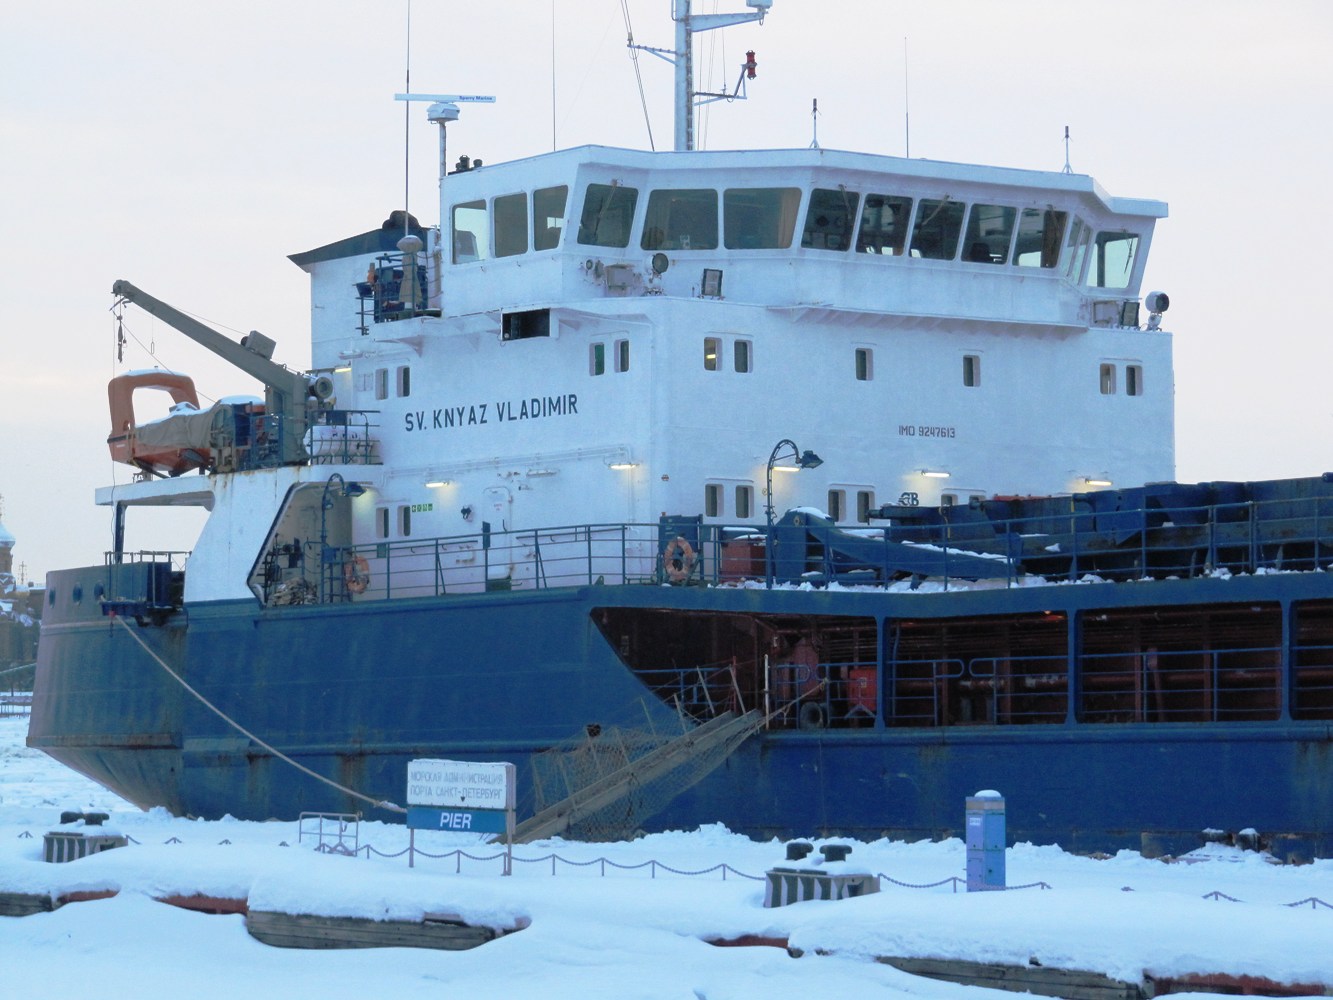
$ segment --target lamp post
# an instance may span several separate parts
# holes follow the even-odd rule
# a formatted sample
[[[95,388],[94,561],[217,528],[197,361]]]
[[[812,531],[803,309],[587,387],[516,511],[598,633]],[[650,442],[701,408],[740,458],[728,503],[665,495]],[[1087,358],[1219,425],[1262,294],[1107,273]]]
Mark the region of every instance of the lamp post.
[[[340,473],[336,472],[329,476],[324,486],[321,502],[320,557],[320,597],[321,603],[326,600],[331,572],[329,566],[337,562],[338,547],[332,547],[327,544],[327,514],[334,504],[336,497],[354,498],[363,494],[366,490],[358,483],[348,483]],[[336,481],[339,485],[338,489],[331,497],[330,490]]]
[[[811,451],[802,452],[791,439],[781,439],[774,448],[767,463],[766,494],[766,523],[767,527],[765,550],[766,572],[766,588],[771,589],[774,583],[773,539],[774,523],[774,514],[772,476],[779,455],[785,447],[790,448],[797,470],[814,468],[822,464],[822,459]]]

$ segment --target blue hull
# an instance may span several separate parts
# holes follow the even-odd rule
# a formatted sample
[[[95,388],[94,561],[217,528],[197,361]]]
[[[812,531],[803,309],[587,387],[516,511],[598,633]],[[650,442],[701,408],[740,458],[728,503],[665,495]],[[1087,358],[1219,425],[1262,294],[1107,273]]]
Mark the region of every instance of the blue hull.
[[[1171,853],[1198,845],[1200,830],[1255,828],[1275,850],[1296,857],[1333,855],[1333,720],[1292,717],[1292,685],[1297,609],[1333,600],[1333,581],[1323,572],[1248,577],[930,594],[620,586],[265,609],[250,601],[187,607],[161,624],[129,625],[190,683],[236,722],[319,773],[377,799],[402,802],[407,761],[419,756],[514,761],[520,776],[520,817],[533,806],[523,787],[530,755],[596,725],[679,726],[675,711],[634,658],[615,648],[598,621],[636,622],[645,613],[688,636],[710,631],[710,620],[867,621],[877,632],[875,717],[848,728],[771,728],[749,739],[720,768],[644,822],[645,829],[688,828],[713,821],[758,837],[828,834],[933,838],[961,834],[963,797],[996,787],[1008,798],[1009,837],[1085,851],[1146,847]],[[953,720],[953,724],[896,726],[889,694],[904,688],[886,641],[895,622],[973,615],[1084,617],[1270,605],[1282,623],[1283,684],[1265,720],[1087,722],[1077,719],[1080,680],[1071,681],[1068,718],[1036,725]],[[29,742],[144,807],[164,805],[176,814],[290,819],[302,811],[365,811],[368,807],[278,761],[195,700],[97,607],[66,603],[76,577],[87,591],[100,568],[52,574],[53,601],[42,640]]]

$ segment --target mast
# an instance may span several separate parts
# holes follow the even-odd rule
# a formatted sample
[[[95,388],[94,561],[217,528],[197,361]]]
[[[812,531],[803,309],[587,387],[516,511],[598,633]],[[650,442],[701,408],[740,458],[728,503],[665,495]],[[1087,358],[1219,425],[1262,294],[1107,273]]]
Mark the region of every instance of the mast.
[[[746,13],[695,15],[691,14],[691,0],[673,0],[673,19],[676,24],[676,39],[672,58],[675,68],[674,90],[675,106],[674,149],[678,151],[694,150],[694,105],[692,36],[695,32],[715,29],[752,21],[762,22],[772,4],[772,0],[744,0],[753,11]]]

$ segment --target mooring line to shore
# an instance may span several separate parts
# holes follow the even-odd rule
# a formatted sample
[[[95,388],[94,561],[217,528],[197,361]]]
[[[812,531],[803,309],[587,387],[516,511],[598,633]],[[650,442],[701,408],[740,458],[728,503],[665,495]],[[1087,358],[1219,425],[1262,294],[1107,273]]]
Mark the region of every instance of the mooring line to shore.
[[[250,731],[229,716],[193,687],[161,658],[129,625],[122,617],[112,614],[111,618],[122,625],[128,633],[159,666],[196,699],[226,723],[276,757],[311,777],[335,789],[376,807],[399,813],[407,813],[405,808],[387,800],[378,800],[339,783],[296,761]]]

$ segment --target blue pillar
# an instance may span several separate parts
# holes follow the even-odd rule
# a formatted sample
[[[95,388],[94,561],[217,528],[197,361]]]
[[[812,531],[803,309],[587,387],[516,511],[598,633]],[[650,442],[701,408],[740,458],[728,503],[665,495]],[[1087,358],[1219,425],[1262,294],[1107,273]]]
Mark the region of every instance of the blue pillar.
[[[983,790],[966,798],[965,825],[967,891],[1003,890],[1006,886],[1005,859],[1005,800],[997,790]]]

